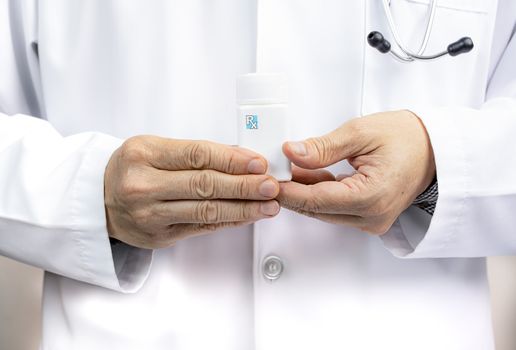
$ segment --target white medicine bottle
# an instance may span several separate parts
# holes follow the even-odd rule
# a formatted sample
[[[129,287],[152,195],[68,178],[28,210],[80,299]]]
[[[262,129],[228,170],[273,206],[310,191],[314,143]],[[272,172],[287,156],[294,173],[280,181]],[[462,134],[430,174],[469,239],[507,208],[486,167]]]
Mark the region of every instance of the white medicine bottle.
[[[268,162],[268,174],[280,181],[290,181],[292,177],[290,160],[282,153],[282,144],[289,139],[288,129],[289,125],[288,116],[288,80],[286,74],[270,74],[254,73],[239,76],[237,80],[237,88],[238,118],[237,122],[238,132],[238,145],[261,154]]]

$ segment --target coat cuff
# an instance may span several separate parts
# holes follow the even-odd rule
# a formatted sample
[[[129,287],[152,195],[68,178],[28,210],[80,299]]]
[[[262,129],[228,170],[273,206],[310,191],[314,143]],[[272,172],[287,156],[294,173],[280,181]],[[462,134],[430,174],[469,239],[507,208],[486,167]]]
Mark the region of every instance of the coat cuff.
[[[125,244],[119,244],[111,246],[107,230],[104,200],[104,176],[105,168],[112,154],[121,144],[123,141],[106,135],[99,135],[96,139],[85,151],[84,160],[77,174],[73,190],[74,196],[72,203],[72,220],[79,229],[75,231],[76,243],[79,247],[79,258],[84,270],[84,275],[83,281],[118,291],[129,293],[137,291],[143,284],[148,275],[152,259],[152,250],[136,248]]]
[[[458,121],[457,114],[463,112],[452,108],[431,109],[414,112],[423,122],[428,132],[435,156],[437,179],[439,186],[439,194],[433,216],[429,215],[419,208],[412,207],[406,210],[399,218],[390,231],[381,237],[385,247],[398,257],[416,258],[433,257],[445,257],[467,255],[468,237],[462,236],[459,229],[463,224],[465,208],[468,204],[468,194],[470,186],[470,180],[463,131]]]

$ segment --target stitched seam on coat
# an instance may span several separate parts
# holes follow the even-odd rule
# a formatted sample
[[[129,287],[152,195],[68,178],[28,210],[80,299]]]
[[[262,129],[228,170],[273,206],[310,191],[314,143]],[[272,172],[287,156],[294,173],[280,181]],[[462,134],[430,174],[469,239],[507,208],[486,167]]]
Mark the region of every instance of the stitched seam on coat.
[[[70,208],[71,217],[72,221],[72,228],[71,232],[76,243],[79,248],[79,259],[84,268],[86,274],[90,281],[94,281],[94,274],[88,261],[88,257],[86,254],[86,246],[82,241],[80,236],[84,235],[83,234],[82,230],[79,229],[77,222],[79,215],[77,204],[79,203],[79,199],[78,190],[80,179],[83,175],[82,174],[89,157],[91,150],[91,148],[88,153],[87,149],[91,147],[86,146],[86,150],[80,150],[83,154],[83,158],[80,166],[77,173],[73,181],[72,190],[72,202]]]
[[[442,241],[441,248],[443,250],[449,245],[450,241],[452,241],[456,238],[458,230],[461,225],[463,221],[464,211],[467,197],[469,193],[468,169],[468,165],[466,160],[466,156],[464,144],[464,137],[461,133],[461,137],[457,137],[458,142],[457,146],[461,156],[461,160],[463,163],[463,167],[462,176],[464,180],[465,186],[465,190],[463,194],[455,217],[453,221],[452,228],[447,238]],[[451,117],[451,123],[456,124],[456,120]],[[447,112],[445,117],[450,117]],[[452,128],[452,130],[463,130],[461,129],[456,129]],[[460,162],[456,163],[460,165]]]

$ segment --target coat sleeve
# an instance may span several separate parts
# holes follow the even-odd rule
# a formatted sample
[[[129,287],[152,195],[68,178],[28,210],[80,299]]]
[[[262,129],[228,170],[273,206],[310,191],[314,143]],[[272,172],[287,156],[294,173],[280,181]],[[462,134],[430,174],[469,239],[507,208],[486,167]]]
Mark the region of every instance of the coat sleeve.
[[[390,231],[381,238],[385,245],[395,256],[411,258],[440,257],[475,257],[497,255],[512,255],[516,253],[516,51],[516,7],[514,3],[504,1],[512,7],[505,12],[511,15],[501,23],[497,23],[497,28],[505,28],[509,34],[500,59],[493,63],[491,79],[487,88],[486,101],[479,109],[452,107],[413,111],[421,118],[427,129],[434,150],[439,188],[439,194],[434,214],[430,216],[418,208],[412,207],[402,214]],[[502,33],[494,33],[495,37],[503,37]]]
[[[122,140],[99,133],[87,133],[63,137],[44,119],[44,109],[38,82],[38,69],[33,0],[8,1],[0,0],[0,109],[0,254],[60,275],[123,292],[136,291],[146,279],[153,252],[120,244],[112,249],[107,234],[104,202],[104,170],[113,151],[120,146]]]

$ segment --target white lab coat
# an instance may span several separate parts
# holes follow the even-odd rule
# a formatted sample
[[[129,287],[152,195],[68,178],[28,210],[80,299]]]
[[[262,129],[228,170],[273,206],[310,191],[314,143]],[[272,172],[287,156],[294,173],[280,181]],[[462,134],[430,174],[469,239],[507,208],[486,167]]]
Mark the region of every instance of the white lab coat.
[[[0,0],[0,136],[0,254],[47,269],[44,288],[42,350],[101,349],[222,349],[226,350],[323,349],[493,349],[489,301],[484,255],[516,253],[516,161],[516,41],[515,37],[516,2],[509,0],[440,0],[428,52],[438,51],[461,36],[470,35],[477,46],[468,55],[403,65],[365,45],[366,34],[372,30],[388,31],[379,0],[173,0],[38,0]],[[427,127],[435,153],[440,194],[434,218],[416,208],[409,208],[382,239],[345,227],[327,224],[284,210],[277,218],[180,242],[174,247],[153,252],[120,245],[111,250],[106,231],[103,200],[103,171],[113,150],[129,135],[154,134],[175,138],[207,139],[228,144],[235,144],[235,76],[254,71],[288,73],[291,84],[290,105],[293,140],[319,135],[337,127],[351,117],[389,109],[406,108],[417,112]],[[416,49],[423,34],[428,0],[391,0],[392,11],[405,43]],[[262,277],[261,261],[272,254],[281,258],[284,268],[281,277],[272,283]]]

